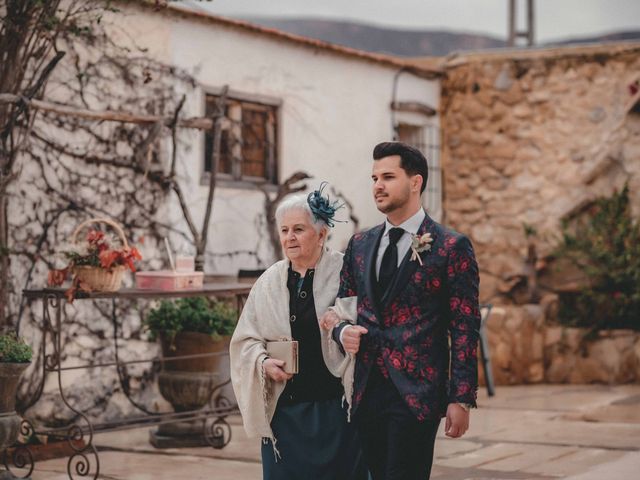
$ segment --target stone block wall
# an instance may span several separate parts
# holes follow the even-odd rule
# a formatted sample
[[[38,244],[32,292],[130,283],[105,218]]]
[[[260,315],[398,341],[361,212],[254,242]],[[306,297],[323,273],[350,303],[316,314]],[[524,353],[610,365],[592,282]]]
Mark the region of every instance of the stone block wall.
[[[578,211],[597,196],[608,195],[629,181],[634,215],[640,214],[640,109],[637,83],[640,79],[640,43],[487,54],[467,54],[449,59],[446,64],[446,77],[443,81],[441,109],[445,223],[470,236],[477,253],[481,271],[481,298],[486,301],[493,298],[502,290],[507,279],[522,273],[527,243],[524,233],[524,223],[534,228],[540,256],[548,254],[558,242],[560,220]]]
[[[494,307],[485,327],[488,339],[493,374],[496,385],[505,385],[539,383],[565,383],[578,384],[593,383],[614,384],[640,382],[640,332],[625,330],[602,331],[593,339],[584,338],[588,331],[581,328],[570,328],[547,323],[544,306],[537,305]],[[484,383],[484,375],[480,368],[481,383]]]

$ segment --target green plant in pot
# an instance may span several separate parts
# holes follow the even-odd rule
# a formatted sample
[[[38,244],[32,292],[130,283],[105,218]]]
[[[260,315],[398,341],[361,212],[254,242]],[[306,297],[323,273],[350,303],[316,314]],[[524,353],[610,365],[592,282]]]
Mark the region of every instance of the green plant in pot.
[[[162,349],[162,355],[164,359],[158,381],[161,393],[173,406],[177,411],[194,410],[202,407],[209,401],[212,391],[225,374],[220,371],[221,360],[235,326],[237,315],[235,310],[221,302],[203,297],[191,297],[172,301],[164,300],[146,316],[145,322],[151,340],[159,339]],[[202,355],[194,358],[171,360],[186,355]]]
[[[21,419],[15,412],[16,393],[20,377],[30,364],[32,357],[32,348],[13,333],[0,334],[0,450],[14,443],[18,435]]]
[[[154,309],[150,311],[145,320],[146,326],[150,333],[150,340],[160,339],[163,350],[163,357],[168,358],[186,355],[195,355],[222,351],[226,346],[236,324],[237,314],[235,310],[224,303],[204,297],[193,297],[170,301],[164,300]],[[219,355],[206,357],[165,362],[162,368],[166,370],[187,371],[213,371],[218,363]]]
[[[162,369],[158,376],[158,384],[161,395],[179,412],[196,410],[215,400],[214,393],[220,390],[215,388],[228,378],[230,373],[222,371],[223,365],[228,366],[228,362],[221,362],[236,324],[237,315],[236,311],[223,303],[203,297],[181,298],[176,301],[163,301],[146,315],[145,324],[152,340],[159,339],[162,347],[163,358]],[[150,443],[158,448],[202,446],[209,444],[204,434],[202,421],[193,420],[161,425],[150,433]],[[170,360],[179,356],[209,354],[186,359]]]

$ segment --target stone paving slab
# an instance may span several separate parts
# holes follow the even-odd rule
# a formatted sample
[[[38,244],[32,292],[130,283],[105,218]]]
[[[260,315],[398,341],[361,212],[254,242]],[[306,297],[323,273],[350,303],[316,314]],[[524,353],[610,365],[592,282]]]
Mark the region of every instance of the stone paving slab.
[[[149,443],[149,428],[134,429],[123,432],[102,433],[96,436],[95,444],[98,448],[123,450],[132,452],[177,455],[176,454],[192,455],[201,457],[222,458],[233,460],[260,462],[260,440],[247,437],[241,424],[239,415],[235,418],[228,420],[232,430],[232,440],[224,449],[216,449],[211,447],[191,448],[181,448],[157,449]]]
[[[553,419],[542,422],[535,422],[524,420],[507,428],[479,436],[483,441],[502,442],[507,442],[588,447],[592,447],[609,449],[634,450],[640,449],[640,425],[636,424],[580,422]]]
[[[632,480],[640,478],[640,453],[636,452],[626,454],[622,457],[614,461],[599,465],[586,472],[565,478],[568,480]]]
[[[481,391],[479,403],[481,408],[472,413],[470,430],[463,439],[449,439],[443,435],[443,421],[438,436],[432,480],[540,480],[555,479],[578,480],[631,480],[640,477],[640,423],[636,421],[635,410],[639,410],[640,385],[614,386],[536,386],[498,387],[497,397],[489,398]],[[261,478],[260,441],[246,437],[239,416],[231,416],[227,419],[232,427],[232,441],[226,448],[156,449],[148,443],[149,428],[95,435],[95,443],[100,451],[101,477],[107,480],[136,480],[180,478],[216,480]],[[33,480],[60,480],[68,478],[66,472],[67,458],[37,463]]]
[[[623,423],[627,424],[629,423],[640,424],[640,405],[619,405],[614,404],[600,407],[577,413],[573,412],[567,413],[563,418],[570,420],[584,421],[589,422]]]
[[[504,472],[487,470],[481,471],[475,469],[457,468],[450,468],[434,465],[431,476],[431,480],[520,480],[557,480],[557,477],[547,476],[542,476],[529,473],[509,472]]]
[[[586,410],[610,404],[638,394],[638,385],[556,385],[536,384],[537,385],[500,386],[496,387],[496,397],[487,397],[483,389],[479,391],[478,402],[480,408],[492,408],[526,410],[565,411]]]
[[[561,456],[555,459],[527,468],[527,471],[534,473],[565,477],[571,475],[576,475],[588,471],[594,467],[603,464],[607,464],[615,461],[626,455],[624,451],[584,448],[580,448],[565,456]]]
[[[100,479],[145,480],[175,480],[176,478],[194,480],[224,480],[259,479],[262,475],[262,469],[259,463],[200,457],[181,454],[176,455],[144,453],[108,452],[100,452]],[[67,459],[58,459],[41,463],[32,476],[32,480],[68,480],[66,469]],[[95,463],[91,469],[92,475],[85,477],[75,476],[81,478],[92,478],[95,471]]]

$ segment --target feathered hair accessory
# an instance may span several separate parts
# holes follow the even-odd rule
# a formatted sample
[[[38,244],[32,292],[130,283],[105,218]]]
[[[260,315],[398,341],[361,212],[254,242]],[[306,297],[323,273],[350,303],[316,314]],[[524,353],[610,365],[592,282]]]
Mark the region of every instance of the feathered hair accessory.
[[[309,206],[314,216],[316,221],[320,220],[330,227],[335,227],[335,222],[339,222],[338,220],[334,220],[335,212],[344,206],[344,204],[339,204],[338,200],[331,202],[328,195],[325,198],[322,194],[324,189],[328,183],[323,181],[318,189],[313,191],[308,195],[307,200]]]

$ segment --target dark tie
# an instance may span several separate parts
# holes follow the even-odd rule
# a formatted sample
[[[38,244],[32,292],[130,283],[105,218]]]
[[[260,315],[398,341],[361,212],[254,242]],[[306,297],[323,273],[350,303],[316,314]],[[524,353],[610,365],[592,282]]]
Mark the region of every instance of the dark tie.
[[[389,236],[389,244],[385,250],[382,258],[378,280],[378,284],[380,297],[384,296],[392,281],[397,269],[398,259],[398,254],[397,243],[404,233],[403,228],[391,228],[388,234]]]

